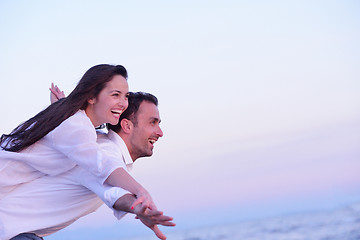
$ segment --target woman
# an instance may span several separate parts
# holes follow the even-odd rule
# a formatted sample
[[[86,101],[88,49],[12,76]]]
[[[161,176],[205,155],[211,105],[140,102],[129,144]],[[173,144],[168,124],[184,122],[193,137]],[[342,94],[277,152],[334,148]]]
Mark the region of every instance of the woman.
[[[144,205],[156,208],[146,190],[131,177],[119,164],[117,159],[101,151],[96,141],[96,132],[94,128],[106,123],[117,124],[121,114],[128,106],[127,98],[128,94],[127,71],[122,65],[116,65],[101,64],[90,68],[84,75],[69,96],[56,102],[32,118],[21,124],[10,133],[1,137],[0,145],[3,150],[0,153],[0,197],[15,188],[19,184],[30,181],[44,175],[57,175],[70,170],[76,165],[83,167],[96,176],[99,182],[123,188],[136,195],[138,199],[133,205],[133,207],[142,202]]]

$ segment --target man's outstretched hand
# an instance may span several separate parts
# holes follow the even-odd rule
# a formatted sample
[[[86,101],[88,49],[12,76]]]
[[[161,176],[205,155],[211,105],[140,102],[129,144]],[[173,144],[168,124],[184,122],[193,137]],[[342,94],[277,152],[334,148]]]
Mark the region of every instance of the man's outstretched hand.
[[[151,229],[159,239],[165,240],[166,236],[162,233],[158,227],[158,225],[168,226],[171,227],[176,226],[176,224],[172,222],[173,218],[168,216],[163,215],[163,212],[157,210],[153,210],[145,206],[139,205],[138,204],[136,208],[135,206],[134,212],[137,216],[135,218],[140,220],[143,224]]]
[[[65,96],[64,92],[59,89],[57,85],[55,85],[52,83],[50,88],[49,89],[51,93],[50,94],[50,98],[51,104],[59,100],[60,99],[65,97]]]

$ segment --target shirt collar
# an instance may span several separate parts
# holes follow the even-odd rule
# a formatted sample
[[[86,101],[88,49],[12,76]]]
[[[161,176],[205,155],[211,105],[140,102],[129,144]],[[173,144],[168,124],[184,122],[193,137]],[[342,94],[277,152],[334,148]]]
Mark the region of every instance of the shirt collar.
[[[123,161],[124,161],[126,165],[129,170],[132,169],[133,163],[133,161],[131,157],[127,147],[125,143],[121,137],[116,133],[113,130],[109,130],[108,133],[108,138],[115,143],[115,145],[119,148],[121,152],[123,157]]]

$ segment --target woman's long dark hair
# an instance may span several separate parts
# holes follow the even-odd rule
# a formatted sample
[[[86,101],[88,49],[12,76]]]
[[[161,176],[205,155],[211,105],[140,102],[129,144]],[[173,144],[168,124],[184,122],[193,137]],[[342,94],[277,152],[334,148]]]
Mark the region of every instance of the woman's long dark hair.
[[[54,103],[30,119],[16,127],[10,134],[3,134],[0,139],[0,146],[7,151],[18,152],[35,143],[59,125],[65,120],[74,114],[79,110],[85,110],[88,104],[88,100],[92,98],[97,97],[100,92],[111,79],[116,75],[120,75],[127,79],[127,71],[122,65],[115,65],[101,64],[93,67],[88,70],[81,79],[73,91],[66,97]]]

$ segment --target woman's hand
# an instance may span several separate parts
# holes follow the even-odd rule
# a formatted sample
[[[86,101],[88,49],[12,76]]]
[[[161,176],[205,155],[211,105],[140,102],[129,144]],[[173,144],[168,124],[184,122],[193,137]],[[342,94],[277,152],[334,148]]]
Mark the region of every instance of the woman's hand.
[[[159,239],[165,240],[166,236],[162,233],[158,227],[158,225],[169,226],[176,226],[176,224],[172,222],[173,218],[168,216],[163,215],[163,212],[156,210],[152,210],[149,208],[147,208],[141,204],[135,207],[134,212],[137,216],[135,218],[140,220],[143,224],[151,229]]]
[[[152,210],[157,210],[157,208],[155,204],[152,199],[151,195],[144,189],[141,190],[141,191],[136,194],[136,198],[137,198],[133,204],[132,203],[131,209],[135,209],[135,207],[141,204],[143,208],[148,208]]]
[[[149,208],[153,210],[157,210],[157,209],[150,195],[145,188],[140,185],[124,168],[117,168],[117,169],[113,171],[105,181],[105,183],[110,185],[113,186],[119,187],[124,189],[135,195],[136,199],[136,200],[131,206],[131,210],[135,210],[134,209],[137,205],[142,204],[144,207]]]

